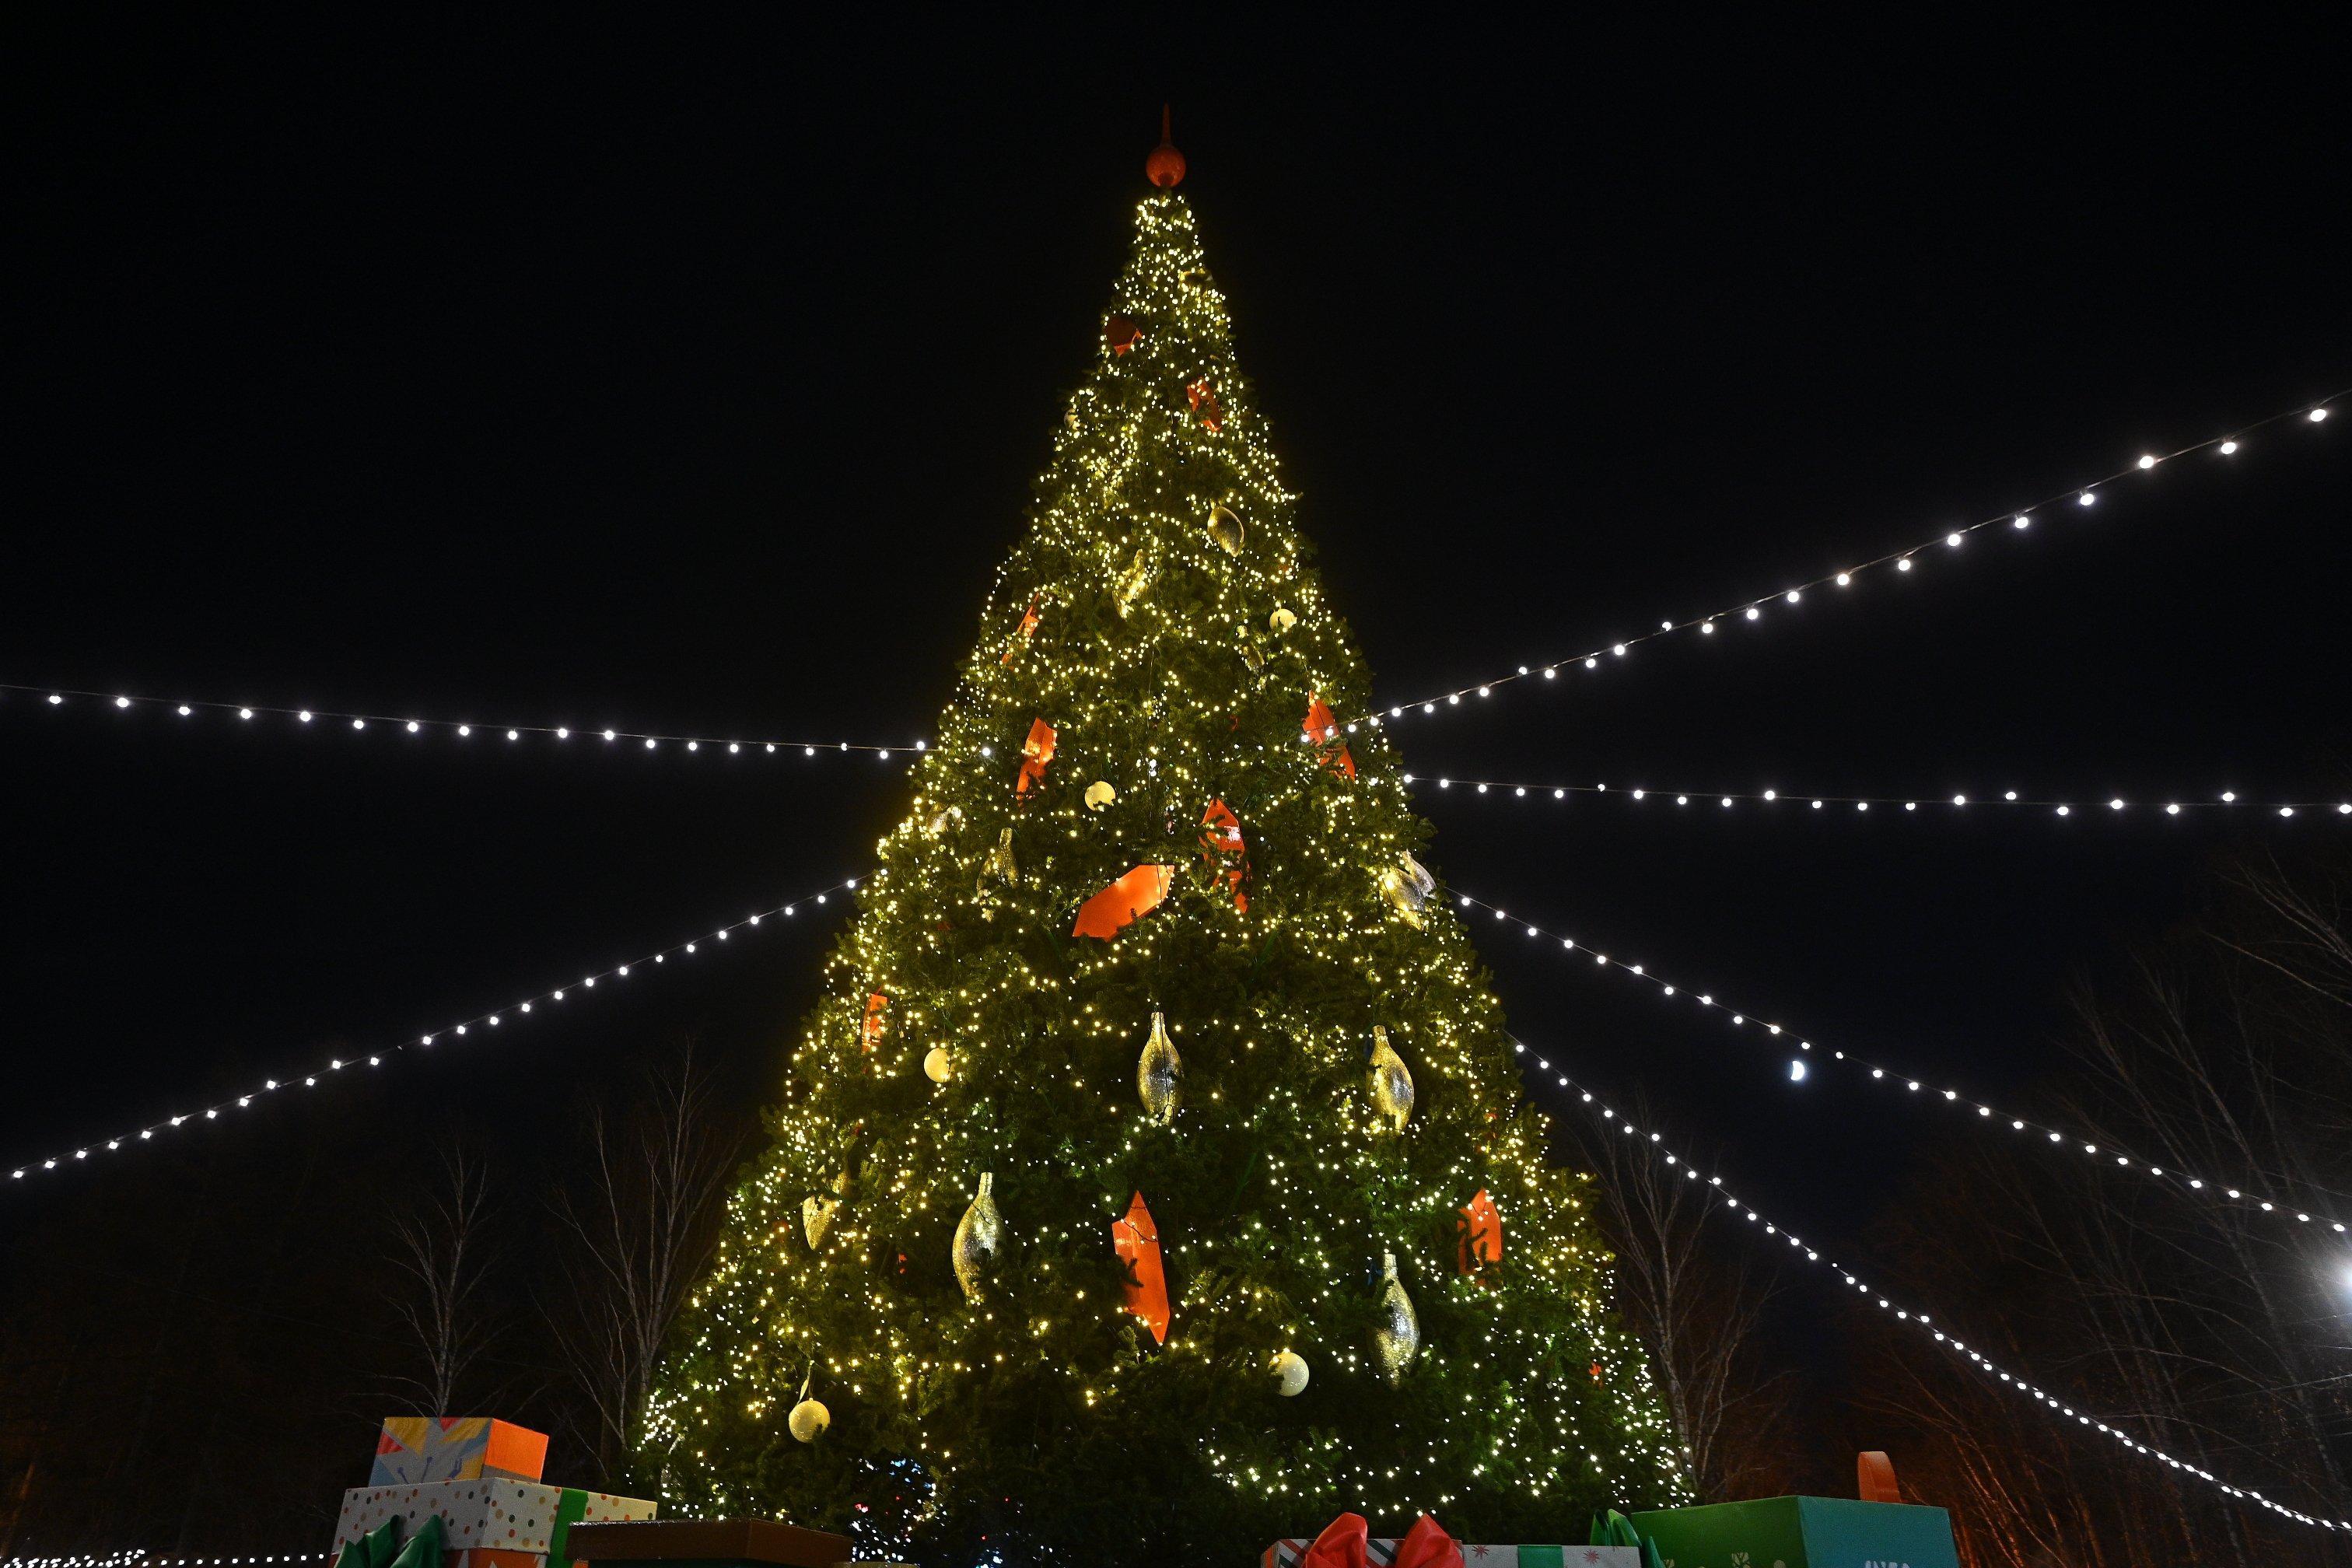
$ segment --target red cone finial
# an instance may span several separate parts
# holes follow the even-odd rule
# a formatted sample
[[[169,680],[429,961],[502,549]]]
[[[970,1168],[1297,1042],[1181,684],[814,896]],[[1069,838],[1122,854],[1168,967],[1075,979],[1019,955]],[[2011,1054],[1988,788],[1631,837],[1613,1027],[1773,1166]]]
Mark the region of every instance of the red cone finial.
[[[1147,176],[1154,185],[1162,188],[1174,188],[1186,174],[1186,163],[1182,154],[1173,146],[1170,137],[1170,108],[1163,103],[1161,142],[1147,159],[1146,167]]]

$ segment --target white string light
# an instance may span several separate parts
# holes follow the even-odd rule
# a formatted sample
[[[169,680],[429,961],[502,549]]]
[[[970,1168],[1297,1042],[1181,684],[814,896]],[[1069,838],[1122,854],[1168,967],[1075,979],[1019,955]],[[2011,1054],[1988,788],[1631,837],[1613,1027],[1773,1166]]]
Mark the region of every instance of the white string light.
[[[2048,811],[2062,817],[2095,807],[2112,816],[2157,816],[2178,821],[2184,814],[2226,812],[2272,818],[2329,817],[2352,821],[2352,800],[2252,803],[2232,789],[2210,797],[2174,797],[2157,802],[2132,802],[2121,797],[2068,799],[2027,796],[2013,789],[1990,795],[1956,794],[1939,796],[1816,795],[1796,791],[1736,791],[1603,784],[1569,784],[1404,773],[1405,784],[1420,784],[1446,794],[1562,804],[1578,795],[1613,796],[1632,803],[1679,809],[1724,810],[1759,805],[1794,811],[1842,809],[1866,812],[1875,805],[1908,814],[1958,815],[1978,808]]]
[[[2231,1498],[2251,1501],[2287,1520],[2331,1531],[2352,1530],[2352,1521],[2317,1518],[2265,1498],[2260,1491],[2231,1485],[2212,1473],[2131,1437],[2120,1428],[2095,1418],[2004,1369],[1958,1337],[1937,1326],[1927,1313],[1895,1305],[1893,1299],[1746,1204],[1725,1187],[1721,1175],[1703,1175],[1696,1165],[1664,1146],[1658,1131],[1643,1132],[1545,1058],[1515,1040],[1515,1049],[1533,1059],[1560,1088],[1573,1091],[1608,1126],[1614,1127],[1707,1196],[1726,1205],[1768,1237],[1781,1240],[1807,1264],[1836,1275],[1843,1284],[1898,1320],[1933,1336],[1935,1342],[1970,1363],[1981,1375],[2038,1403],[2048,1415],[2098,1432],[2132,1451],[2202,1479]]]
[[[425,1050],[469,1037],[474,1031],[501,1029],[509,1021],[519,1022],[582,993],[593,992],[601,982],[625,980],[636,970],[695,955],[703,941],[729,942],[737,932],[753,930],[772,917],[794,918],[805,907],[825,907],[834,894],[856,889],[860,879],[851,878],[795,900],[754,913],[730,924],[567,984],[360,1056],[332,1058],[306,1075],[266,1079],[260,1085],[207,1106],[164,1117],[142,1128],[11,1168],[12,1181],[71,1168],[108,1154],[134,1151],[184,1128],[220,1121],[225,1114],[252,1109],[280,1091],[320,1087],[348,1069],[381,1068],[405,1052]]]
[[[1374,727],[1460,705],[1465,698],[1485,699],[1512,682],[1536,678],[1549,680],[1581,670],[1596,671],[1644,643],[1679,633],[1715,634],[1719,621],[1759,623],[1778,605],[1795,605],[1815,589],[1849,589],[1864,572],[1889,566],[1903,574],[1928,562],[1935,552],[1961,549],[1979,531],[2003,528],[2013,533],[2030,531],[2042,508],[2064,502],[2086,510],[2115,482],[2197,453],[2210,452],[2226,458],[2244,451],[2249,435],[2283,421],[2314,427],[2325,424],[2331,405],[2352,389],[2339,389],[2312,403],[2303,403],[2220,436],[2161,453],[2142,454],[2122,468],[2056,492],[2025,507],[2010,509],[1964,526],[1944,530],[1915,544],[1706,614],[1683,619],[1664,619],[1654,628],[1618,638],[1580,653],[1537,666],[1519,665],[1515,671],[1349,719],[1349,731],[1358,720]]]
[[[183,721],[227,716],[242,726],[283,719],[299,730],[327,728],[351,731],[419,736],[432,734],[496,746],[550,741],[592,749],[629,744],[641,751],[670,747],[697,754],[814,758],[825,754],[870,753],[886,762],[898,755],[910,762],[929,748],[925,739],[900,745],[717,736],[578,726],[496,723],[166,698],[0,682],[0,693],[25,693],[39,698],[38,707],[54,710],[97,703],[104,709],[127,713],[158,710]]]
[[[337,1553],[319,1552],[207,1557],[194,1556],[156,1556],[141,1550],[126,1550],[109,1553],[58,1556],[21,1556],[0,1559],[0,1568],[226,1568],[229,1565],[311,1563],[331,1561]]]
[[[2110,1144],[2032,1119],[2011,1116],[1948,1087],[1938,1087],[1843,1049],[1822,1049],[1782,1025],[1735,1008],[1708,992],[1694,992],[1664,979],[1643,964],[1623,963],[1547,928],[1512,917],[1506,910],[1455,888],[1448,889],[1462,907],[1486,910],[1496,921],[1518,924],[1530,938],[1554,943],[1554,956],[1580,952],[1597,967],[1650,984],[1666,996],[1688,995],[1702,1010],[1718,1014],[1736,1030],[1761,1030],[1748,1038],[1793,1041],[1800,1055],[1790,1060],[1791,1081],[1803,1081],[1809,1066],[1825,1060],[1845,1066],[1856,1079],[1916,1101],[1946,1104],[1958,1108],[1968,1123],[1988,1132],[2003,1133],[2055,1152],[2081,1157],[2104,1169],[2129,1173],[2158,1183],[2193,1200],[2257,1211],[2286,1224],[2347,1234],[2347,1225],[2333,1217],[2326,1206],[2303,1207],[2137,1157]]]

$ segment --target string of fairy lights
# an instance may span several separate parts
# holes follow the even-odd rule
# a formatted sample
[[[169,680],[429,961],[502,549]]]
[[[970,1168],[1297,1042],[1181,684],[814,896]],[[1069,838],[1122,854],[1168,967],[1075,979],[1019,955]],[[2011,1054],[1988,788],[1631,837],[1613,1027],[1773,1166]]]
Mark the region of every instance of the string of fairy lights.
[[[1516,1049],[1533,1059],[1558,1087],[1578,1095],[1580,1104],[1607,1126],[1616,1128],[1686,1182],[1696,1183],[1704,1194],[1725,1205],[1767,1237],[1779,1240],[1807,1265],[1836,1276],[1844,1287],[1874,1303],[1878,1310],[1913,1327],[1968,1363],[1983,1377],[2042,1405],[2046,1417],[2098,1432],[2124,1447],[2209,1483],[2228,1497],[2254,1503],[2286,1520],[2331,1531],[2352,1531],[2352,1521],[2318,1518],[2267,1498],[2259,1490],[2232,1485],[2209,1470],[2135,1438],[2120,1427],[2095,1417],[2003,1367],[1952,1332],[1937,1325],[1928,1313],[1895,1304],[1895,1298],[1864,1280],[1857,1272],[1828,1258],[1727,1189],[1721,1175],[1703,1173],[1696,1164],[1667,1147],[1657,1131],[1643,1131],[1542,1054],[1517,1041]]]
[[[1614,638],[1579,653],[1509,671],[1364,714],[1342,715],[1345,721],[1382,725],[1460,706],[1465,698],[1487,699],[1505,687],[1528,679],[1555,680],[1563,675],[1600,671],[1608,664],[1624,659],[1642,645],[1675,636],[1712,637],[1725,626],[1756,623],[1797,605],[1818,589],[1850,590],[1874,572],[1909,574],[1931,563],[1937,552],[1958,551],[1990,530],[2024,537],[2055,508],[2058,515],[2092,510],[2121,483],[2192,456],[2210,455],[2229,460],[2248,452],[2254,434],[2281,424],[2315,429],[2326,426],[2333,406],[2352,390],[2345,387],[2213,437],[2166,451],[2145,452],[2123,467],[2014,508],[1935,533],[1912,544],[1707,612],[1681,618],[1664,617],[1653,628]]]
[[[100,1554],[16,1556],[0,1560],[0,1568],[233,1568],[241,1565],[327,1562],[338,1554],[333,1552],[317,1552],[209,1556],[158,1555],[141,1550],[126,1550]]]
[[[536,723],[511,724],[321,709],[294,708],[0,682],[0,692],[35,696],[40,709],[55,711],[106,710],[126,715],[161,713],[189,723],[226,718],[238,724],[312,732],[333,731],[486,742],[495,745],[552,742],[560,746],[576,742],[581,750],[625,746],[645,751],[670,749],[694,754],[802,757],[864,753],[887,763],[896,756],[911,762],[929,749],[927,739],[894,745],[841,741],[820,742]]]
[[[1752,1040],[1794,1040],[1798,1054],[1787,1060],[1789,1077],[1801,1083],[1822,1061],[1844,1068],[1853,1078],[1916,1101],[1954,1106],[1969,1125],[2083,1158],[2099,1167],[2137,1174],[2198,1202],[2248,1209],[2289,1223],[2347,1234],[2347,1224],[2331,1216],[2324,1204],[2315,1210],[2137,1157],[2108,1143],[2032,1119],[2008,1114],[1956,1089],[1937,1086],[1843,1048],[1821,1049],[1789,1027],[1740,1009],[1709,991],[1694,991],[1664,977],[1645,965],[1613,957],[1556,931],[1510,915],[1507,910],[1453,886],[1447,889],[1462,908],[1484,910],[1498,922],[1518,924],[1530,939],[1546,942],[1556,957],[1580,952],[1592,961],[1591,966],[1651,986],[1666,997],[1686,997],[1703,1012],[1715,1014]]]
[[[1778,807],[1788,812],[1844,810],[1865,813],[1876,808],[1909,816],[1925,811],[1935,817],[2039,810],[2062,817],[2091,816],[2179,818],[2217,814],[2284,818],[2308,816],[2352,819],[2352,800],[2252,801],[2231,789],[2209,796],[2174,796],[2157,801],[2131,801],[2121,795],[2062,797],[2027,795],[2014,789],[1990,795],[1958,793],[1947,796],[1822,795],[1772,789],[1733,791],[1605,784],[1577,784],[1408,774],[1402,780],[1471,797],[1568,803],[1580,796],[1607,797],[1663,807],[1731,810],[1752,806]]]
[[[0,1557],[0,1568],[233,1568],[236,1564],[267,1563],[324,1563],[337,1554],[331,1552],[284,1552],[244,1557],[160,1557],[150,1552],[86,1552],[77,1557]]]
[[[495,1010],[479,1013],[363,1055],[333,1057],[304,1074],[266,1079],[257,1085],[209,1104],[164,1116],[143,1126],[12,1167],[10,1176],[14,1182],[72,1168],[108,1155],[137,1151],[184,1129],[201,1128],[267,1104],[282,1093],[330,1085],[349,1069],[378,1069],[411,1052],[423,1052],[471,1037],[478,1031],[501,1031],[508,1024],[520,1024],[606,984],[627,981],[633,974],[697,955],[709,943],[724,944],[775,918],[793,920],[805,909],[827,907],[835,894],[856,890],[861,879],[852,877],[703,933],[548,990],[520,997]]]

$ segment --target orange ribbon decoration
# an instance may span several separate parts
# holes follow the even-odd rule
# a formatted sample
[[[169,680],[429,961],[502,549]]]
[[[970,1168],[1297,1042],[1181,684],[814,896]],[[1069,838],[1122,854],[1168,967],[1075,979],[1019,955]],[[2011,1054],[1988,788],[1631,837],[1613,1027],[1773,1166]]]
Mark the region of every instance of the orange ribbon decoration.
[[[1137,866],[1085,901],[1078,910],[1072,935],[1110,940],[1121,929],[1164,900],[1173,881],[1174,867],[1149,864]]]
[[[1243,885],[1247,874],[1246,847],[1237,817],[1221,799],[1213,799],[1203,816],[1204,830],[1201,839],[1204,858],[1214,870],[1223,857],[1240,858],[1216,878],[1233,889],[1235,910],[1245,913],[1249,905]]]
[[[1211,384],[1205,377],[1188,384],[1186,390],[1192,410],[1198,416],[1202,426],[1213,434],[1222,429],[1222,411]]]
[[[863,1049],[867,1052],[873,1051],[882,1039],[887,1023],[884,1016],[890,1000],[886,995],[877,993],[869,994],[863,1022]]]
[[[1042,785],[1045,770],[1055,754],[1056,733],[1054,727],[1041,718],[1034,721],[1022,749],[1024,759],[1016,784],[1016,797],[1025,795],[1033,784]]]
[[[1141,1319],[1150,1328],[1156,1342],[1164,1343],[1171,1320],[1162,1258],[1156,1225],[1139,1190],[1124,1217],[1114,1220],[1111,1226],[1115,1253],[1127,1266],[1128,1276],[1122,1286],[1125,1310]]]
[[[1498,1209],[1487,1191],[1483,1188],[1458,1212],[1461,1217],[1456,1224],[1458,1242],[1458,1271],[1465,1275],[1478,1275],[1486,1266],[1500,1259],[1503,1247],[1502,1224]]]
[[[1335,716],[1317,693],[1310,693],[1310,704],[1302,724],[1303,732],[1310,742],[1322,748],[1325,765],[1352,780],[1358,775],[1349,750],[1343,742],[1337,742],[1338,727]]]
[[[1002,665],[1009,666],[1034,633],[1041,619],[1039,609],[1041,599],[1033,598],[1020,623],[1013,639],[1007,647],[1001,660]]]

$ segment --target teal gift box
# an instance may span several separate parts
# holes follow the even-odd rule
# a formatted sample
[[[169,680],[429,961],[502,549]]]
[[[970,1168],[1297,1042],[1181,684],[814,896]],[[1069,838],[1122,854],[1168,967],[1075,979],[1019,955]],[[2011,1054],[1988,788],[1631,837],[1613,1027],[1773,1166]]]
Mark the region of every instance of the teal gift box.
[[[1959,1568],[1948,1513],[1938,1507],[1809,1497],[1786,1497],[1641,1512],[1630,1516],[1635,1531],[1654,1546],[1665,1568]]]

